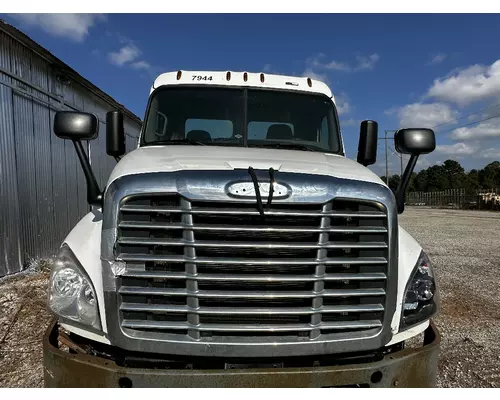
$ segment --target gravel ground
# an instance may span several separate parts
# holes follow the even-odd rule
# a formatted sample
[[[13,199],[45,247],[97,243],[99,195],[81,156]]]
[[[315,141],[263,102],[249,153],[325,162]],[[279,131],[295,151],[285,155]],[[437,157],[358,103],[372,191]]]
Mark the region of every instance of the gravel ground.
[[[442,345],[438,378],[438,387],[500,387],[500,262],[498,257],[500,253],[500,213],[472,211],[444,210],[409,208],[401,217],[400,223],[422,246],[429,256],[435,268],[441,297],[441,311],[435,322],[442,336]]]
[[[498,256],[500,252],[500,213],[473,211],[436,210],[421,208],[407,208],[400,220],[401,224],[418,240],[430,257],[435,267],[441,298],[441,310],[436,322],[442,336],[442,346],[438,377],[438,387],[500,387],[500,279],[499,275],[500,263]],[[0,387],[43,387],[42,353],[41,340],[50,318],[46,306],[47,266],[38,265],[27,275],[0,280]]]
[[[5,278],[0,281],[0,387],[43,387],[42,350],[42,338],[50,320],[50,315],[46,306],[46,288],[49,274],[47,265],[36,265],[22,275]]]

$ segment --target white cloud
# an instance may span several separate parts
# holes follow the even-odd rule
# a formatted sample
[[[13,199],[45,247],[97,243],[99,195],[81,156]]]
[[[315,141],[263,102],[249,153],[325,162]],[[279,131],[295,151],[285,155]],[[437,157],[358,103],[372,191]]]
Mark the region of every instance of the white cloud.
[[[354,126],[358,126],[360,125],[360,121],[358,121],[352,118],[350,118],[346,120],[341,119],[340,122],[341,127]]]
[[[327,75],[323,73],[318,73],[314,71],[310,68],[308,68],[303,72],[302,76],[304,77],[308,77],[312,79],[324,82],[324,83],[328,84],[329,81]]]
[[[475,141],[473,142],[459,142],[454,144],[448,145],[444,145],[436,146],[436,152],[459,159],[464,157],[478,159],[500,159],[500,148],[486,147],[483,142],[479,141]]]
[[[112,52],[108,54],[110,62],[116,65],[121,66],[127,63],[130,63],[137,59],[142,53],[135,45],[131,44],[126,44],[128,45],[122,47],[118,52]]]
[[[364,70],[366,69],[371,70],[379,60],[380,56],[376,53],[369,56],[364,56],[360,55],[356,56],[356,59],[358,63],[354,68],[354,71],[360,70]]]
[[[443,53],[439,53],[439,54],[434,55],[431,59],[427,64],[428,65],[434,65],[442,63],[447,57],[447,55]]]
[[[480,155],[484,158],[496,159],[500,159],[500,148],[489,148],[485,150],[480,152]]]
[[[347,64],[333,60],[325,64],[323,64],[317,65],[319,63],[316,63],[316,67],[317,66],[328,70],[345,71],[347,72],[351,70],[351,67]]]
[[[131,66],[133,69],[140,70],[149,70],[151,69],[151,65],[148,62],[144,61],[139,61],[132,63]]]
[[[335,103],[337,110],[337,112],[339,116],[347,114],[350,110],[350,105],[348,101],[347,97],[345,93],[338,94],[340,95],[335,96]]]
[[[322,53],[317,54],[317,55],[306,60],[308,67],[312,69],[317,69],[329,71],[355,72],[363,70],[370,70],[374,68],[375,64],[379,61],[380,57],[379,55],[375,53],[367,56],[360,54],[356,55],[356,63],[352,65],[348,63],[335,60],[326,61],[326,55]]]
[[[463,106],[492,98],[500,98],[500,60],[496,60],[491,66],[478,65],[474,65],[464,69],[454,71],[446,77],[436,79],[428,91],[428,96]]]
[[[464,127],[458,128],[452,131],[450,137],[455,140],[471,140],[475,139],[496,138],[500,138],[500,121],[497,119],[490,119],[492,120],[485,121],[473,126]]]
[[[277,70],[270,64],[265,64],[262,69],[261,71],[268,74],[273,74],[282,75],[282,73]]]
[[[449,105],[442,103],[432,103],[428,104],[420,103],[413,103],[401,107],[388,110],[385,113],[389,115],[395,114],[399,120],[400,126],[406,128],[431,128],[437,125],[450,121],[458,116],[458,112],[452,109]]]
[[[54,14],[43,14],[27,13],[25,14],[11,14],[10,16],[28,27],[38,27],[50,35],[58,37],[64,37],[77,42],[83,42],[89,33],[89,29],[95,25],[98,21],[103,21],[107,18],[101,14],[64,14],[60,13]]]
[[[450,145],[440,145],[436,146],[436,152],[443,153],[443,154],[456,156],[471,155],[475,153],[480,149],[480,145],[478,143],[470,144],[460,142]]]
[[[158,73],[158,68],[153,66],[147,61],[141,58],[142,52],[132,40],[118,33],[113,33],[109,32],[108,35],[116,38],[122,46],[118,51],[108,53],[108,59],[111,64],[121,67],[126,66],[138,71],[145,71],[149,77],[155,77],[154,75]],[[141,74],[140,77],[146,77],[146,75]]]

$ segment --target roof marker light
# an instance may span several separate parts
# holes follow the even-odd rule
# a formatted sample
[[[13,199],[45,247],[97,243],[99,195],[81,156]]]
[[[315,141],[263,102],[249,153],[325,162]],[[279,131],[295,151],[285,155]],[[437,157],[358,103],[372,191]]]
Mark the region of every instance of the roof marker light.
[[[264,75],[262,72],[260,75],[260,80],[263,84],[264,82]]]
[[[307,82],[309,87],[312,87],[312,82],[311,78],[307,78]]]
[[[182,71],[179,70],[177,73],[177,80],[181,80],[180,79],[182,75]]]
[[[226,79],[228,82],[231,78],[231,73],[228,71],[226,75]]]
[[[248,79],[248,76],[247,72],[244,72],[243,78],[246,83]]]

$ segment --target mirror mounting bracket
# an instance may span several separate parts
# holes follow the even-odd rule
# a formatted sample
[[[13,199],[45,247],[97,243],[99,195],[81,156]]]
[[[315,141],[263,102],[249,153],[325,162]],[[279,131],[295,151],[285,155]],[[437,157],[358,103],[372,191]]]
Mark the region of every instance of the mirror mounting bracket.
[[[405,203],[405,194],[412,174],[417,162],[419,155],[412,154],[408,163],[398,186],[395,193],[396,203],[397,204],[398,214],[404,213]]]
[[[86,179],[87,185],[87,201],[90,205],[97,206],[102,206],[102,194],[99,188],[97,181],[93,172],[88,158],[85,152],[80,140],[72,140],[76,151],[83,171]]]

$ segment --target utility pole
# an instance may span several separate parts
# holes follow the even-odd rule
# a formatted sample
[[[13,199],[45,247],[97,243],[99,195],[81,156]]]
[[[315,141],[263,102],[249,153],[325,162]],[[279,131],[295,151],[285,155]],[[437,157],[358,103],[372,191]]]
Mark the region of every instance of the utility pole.
[[[385,142],[385,150],[386,176],[386,184],[389,185],[389,178],[388,159],[389,154],[388,151],[388,140],[391,140],[391,138],[387,136],[389,132],[397,132],[394,130],[385,130],[385,134],[384,138],[379,138],[379,140],[384,140]],[[401,171],[402,171],[402,155],[401,158]],[[402,172],[401,172],[401,176],[402,176]]]
[[[389,151],[388,140],[392,140],[393,139],[387,136],[389,132],[397,132],[394,130],[385,130],[385,134],[384,138],[379,138],[379,140],[384,140],[385,142],[385,158],[386,168],[385,166],[386,174],[386,184],[389,185],[389,176],[388,161]],[[402,180],[403,172],[403,155],[398,153],[391,148],[390,151],[400,159],[400,176]]]
[[[403,156],[404,155],[400,154],[400,166],[401,170],[400,174],[401,180],[403,176]]]
[[[386,168],[386,184],[389,185],[389,181],[388,164],[388,149],[387,134],[387,130],[385,130],[385,150]]]

